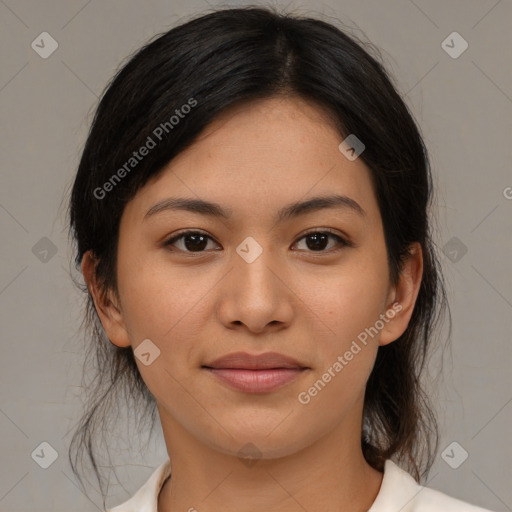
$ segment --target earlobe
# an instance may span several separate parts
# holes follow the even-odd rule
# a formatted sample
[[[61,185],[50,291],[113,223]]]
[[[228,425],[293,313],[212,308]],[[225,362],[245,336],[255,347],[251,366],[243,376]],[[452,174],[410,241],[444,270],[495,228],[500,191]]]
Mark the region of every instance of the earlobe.
[[[393,317],[386,325],[381,334],[379,345],[384,346],[398,339],[406,330],[413,312],[417,297],[420,289],[423,272],[423,258],[421,245],[417,241],[409,246],[409,253],[403,263],[397,286],[393,288],[390,294],[390,304],[387,308],[388,312],[394,311]]]
[[[130,346],[130,342],[123,317],[122,311],[112,290],[106,288],[98,281],[96,269],[98,261],[91,251],[87,251],[83,257],[81,266],[83,275],[90,294],[94,302],[95,308],[108,339],[115,345],[121,347],[125,347]]]

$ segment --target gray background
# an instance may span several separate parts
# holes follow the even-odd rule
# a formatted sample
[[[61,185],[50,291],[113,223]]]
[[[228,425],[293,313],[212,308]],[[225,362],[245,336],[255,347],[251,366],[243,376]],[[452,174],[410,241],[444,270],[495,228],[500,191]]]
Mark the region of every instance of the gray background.
[[[83,343],[79,331],[81,297],[69,278],[70,251],[65,228],[66,191],[71,183],[97,98],[121,61],[150,37],[212,6],[243,5],[200,1],[70,0],[37,1],[0,0],[1,51],[0,105],[2,114],[0,220],[2,237],[0,279],[1,342],[0,377],[0,511],[93,511],[101,509],[99,499],[85,497],[78,489],[67,460],[67,448],[81,408],[80,392]],[[436,206],[440,212],[436,236],[447,281],[453,316],[452,349],[445,353],[443,374],[435,392],[441,427],[441,448],[427,485],[457,497],[497,511],[512,510],[511,376],[512,288],[511,258],[512,206],[511,144],[512,80],[510,63],[512,8],[511,1],[449,0],[332,0],[328,2],[278,2],[273,4],[321,17],[328,21],[342,20],[379,47],[403,97],[421,126],[430,154],[438,191]],[[159,427],[147,453],[140,456],[136,431],[125,433],[120,424],[113,456],[122,484],[112,483],[108,507],[126,500],[167,456]],[[43,60],[30,45],[45,30],[60,46],[51,56]],[[42,469],[30,455],[45,441],[58,452],[58,459],[47,469]],[[454,30],[468,42],[469,48],[457,58],[450,57],[441,44]],[[440,455],[454,440],[462,446],[448,451],[453,465],[466,450],[470,457],[457,469],[452,469]],[[440,352],[430,367],[436,375]],[[448,42],[456,51],[461,44]]]

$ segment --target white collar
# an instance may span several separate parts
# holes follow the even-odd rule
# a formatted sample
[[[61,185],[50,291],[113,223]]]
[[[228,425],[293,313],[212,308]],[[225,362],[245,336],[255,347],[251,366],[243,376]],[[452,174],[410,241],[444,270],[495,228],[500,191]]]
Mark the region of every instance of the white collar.
[[[491,512],[486,509],[474,506],[449,496],[439,491],[422,486],[408,473],[389,459],[385,461],[384,474],[379,492],[368,512]],[[165,481],[171,473],[170,459],[168,459],[158,466],[143,486],[127,501],[107,511],[108,512],[158,512],[158,496]]]

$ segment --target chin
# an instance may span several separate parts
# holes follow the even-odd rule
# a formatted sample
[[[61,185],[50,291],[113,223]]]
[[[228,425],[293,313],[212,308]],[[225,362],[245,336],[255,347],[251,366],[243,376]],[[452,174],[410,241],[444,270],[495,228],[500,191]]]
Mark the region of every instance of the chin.
[[[314,433],[310,430],[305,429],[304,431],[297,429],[297,423],[293,421],[286,429],[283,420],[287,415],[280,415],[279,420],[271,421],[263,419],[259,422],[249,423],[223,423],[231,436],[222,431],[220,438],[205,440],[211,448],[225,454],[243,459],[247,458],[258,459],[277,459],[292,455],[305,448],[314,442]]]
[[[247,461],[249,466],[251,461],[280,459],[295,454],[307,445],[302,446],[303,443],[288,440],[286,444],[283,439],[278,439],[271,442],[265,435],[260,438],[253,438],[246,436],[235,441],[231,440],[225,444],[215,444],[212,448],[220,452],[240,459],[242,462]]]

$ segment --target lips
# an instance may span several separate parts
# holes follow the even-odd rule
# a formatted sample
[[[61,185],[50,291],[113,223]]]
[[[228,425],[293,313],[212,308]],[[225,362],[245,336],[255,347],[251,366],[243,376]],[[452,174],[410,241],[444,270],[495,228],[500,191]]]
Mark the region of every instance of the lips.
[[[291,358],[274,352],[269,352],[258,355],[253,355],[242,352],[236,352],[222,357],[204,366],[208,368],[223,369],[234,369],[257,370],[292,368],[299,369],[308,368]]]
[[[202,367],[231,388],[247,393],[266,393],[275,391],[298,378],[308,368],[292,358],[273,352],[269,352],[258,355],[253,355],[241,352],[237,352],[222,357]]]

